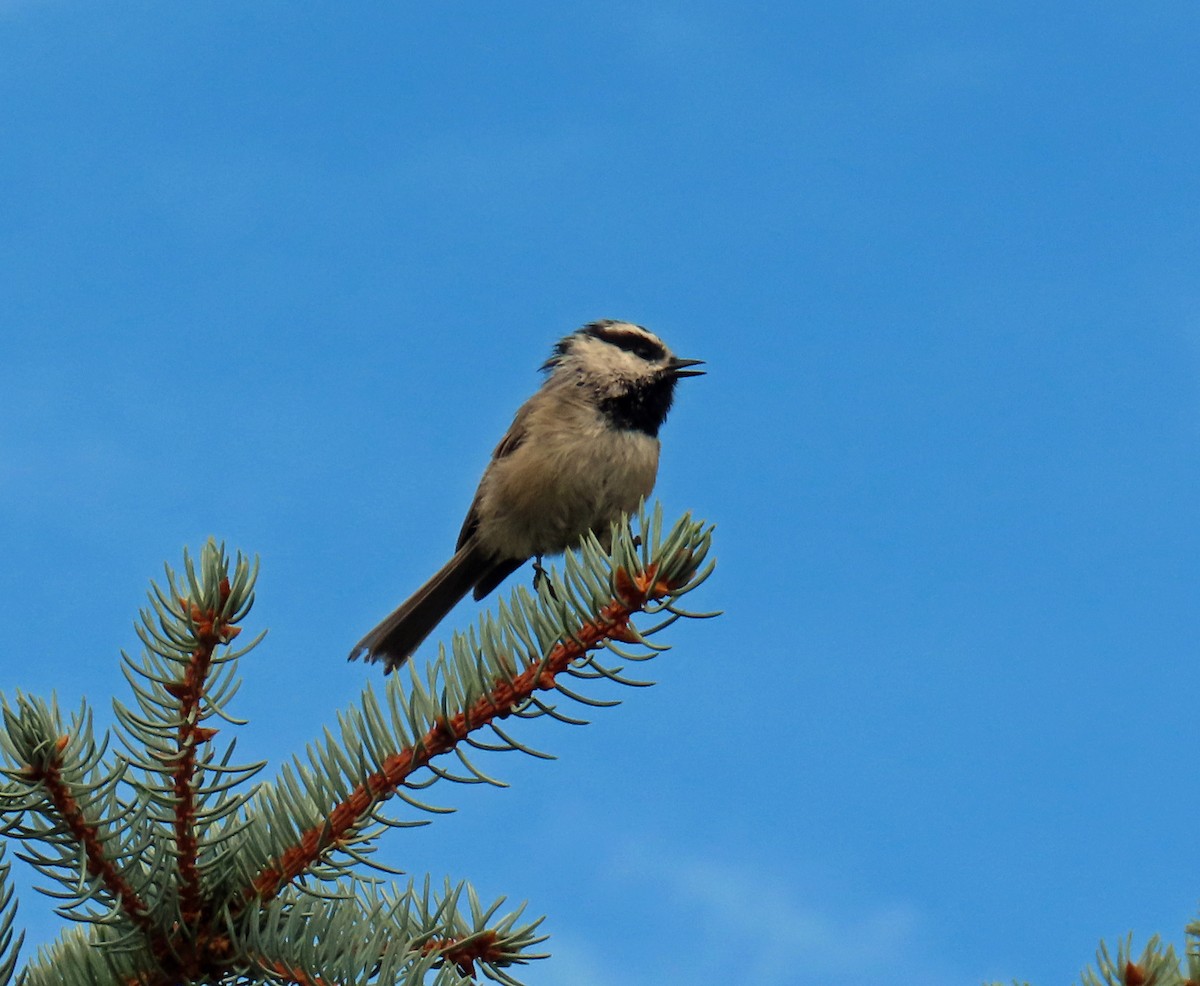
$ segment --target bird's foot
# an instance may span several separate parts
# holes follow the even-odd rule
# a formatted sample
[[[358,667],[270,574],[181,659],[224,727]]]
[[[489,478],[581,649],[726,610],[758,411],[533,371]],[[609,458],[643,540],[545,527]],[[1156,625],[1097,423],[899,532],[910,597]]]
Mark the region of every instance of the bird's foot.
[[[552,583],[549,582],[549,573],[542,563],[542,555],[538,554],[535,558],[533,565],[533,588],[535,593],[539,591],[542,584],[545,583],[548,591],[553,598],[558,598],[554,592]]]

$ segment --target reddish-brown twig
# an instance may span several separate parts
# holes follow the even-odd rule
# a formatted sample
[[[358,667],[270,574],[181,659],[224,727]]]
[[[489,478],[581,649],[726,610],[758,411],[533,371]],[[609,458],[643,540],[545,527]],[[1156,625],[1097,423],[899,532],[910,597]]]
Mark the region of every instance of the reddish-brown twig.
[[[311,976],[299,969],[278,961],[266,963],[266,967],[282,982],[294,984],[294,986],[335,986],[330,980],[317,976]]]
[[[196,806],[193,784],[197,768],[196,751],[205,742],[211,739],[218,731],[201,725],[200,703],[216,646],[229,643],[241,630],[218,618],[217,610],[201,610],[183,596],[178,601],[187,610],[196,629],[197,644],[181,680],[167,685],[166,690],[179,701],[178,754],[175,759],[172,782],[175,799],[174,828],[180,883],[180,913],[186,925],[195,926],[201,919],[203,904],[199,872],[197,867]],[[223,605],[230,596],[230,585],[227,578],[220,583],[220,601]]]
[[[634,577],[620,569],[616,574],[617,597],[603,607],[594,620],[582,626],[572,639],[558,643],[545,660],[526,669],[511,680],[500,680],[468,709],[460,711],[449,720],[439,720],[417,743],[386,758],[380,768],[330,811],[327,821],[308,830],[297,843],[282,853],[275,864],[262,870],[246,890],[246,898],[270,899],[295,878],[304,873],[326,853],[350,837],[377,804],[393,795],[409,776],[440,755],[448,752],[471,733],[509,714],[537,691],[553,689],[556,675],[608,638],[627,639],[630,617],[650,602],[678,588],[656,580],[656,565],[651,567]]]
[[[496,963],[504,957],[496,947],[497,936],[494,932],[488,931],[472,937],[464,943],[452,938],[432,939],[424,944],[421,950],[426,954],[436,954],[455,966],[461,975],[468,977],[474,977],[476,963],[481,961]]]
[[[122,911],[140,928],[149,931],[152,926],[147,906],[121,874],[113,860],[108,856],[96,825],[88,821],[78,801],[63,777],[61,756],[69,741],[68,737],[62,735],[56,742],[54,756],[42,767],[25,767],[26,776],[42,785],[51,803],[78,844],[83,847],[88,875],[101,882],[120,903]]]

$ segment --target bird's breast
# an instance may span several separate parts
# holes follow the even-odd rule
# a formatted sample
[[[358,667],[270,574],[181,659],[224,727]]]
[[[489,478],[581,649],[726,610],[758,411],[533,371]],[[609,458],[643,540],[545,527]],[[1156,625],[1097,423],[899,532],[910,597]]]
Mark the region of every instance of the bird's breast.
[[[523,558],[538,554],[555,554],[573,545],[590,529],[607,541],[608,526],[622,514],[635,510],[640,500],[653,490],[659,458],[659,441],[642,432],[614,429],[594,418],[565,427],[534,428],[511,454],[492,462],[480,486],[478,537],[500,557]]]

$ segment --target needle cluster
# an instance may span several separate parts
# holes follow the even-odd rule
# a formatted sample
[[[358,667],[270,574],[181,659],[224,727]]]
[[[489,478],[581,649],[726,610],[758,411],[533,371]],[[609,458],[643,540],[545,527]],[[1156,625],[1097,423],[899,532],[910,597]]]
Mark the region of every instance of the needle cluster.
[[[501,899],[484,903],[467,883],[436,885],[431,879],[385,882],[376,854],[383,831],[427,823],[430,815],[453,809],[430,803],[428,790],[444,782],[503,785],[479,761],[507,750],[548,757],[519,736],[527,718],[582,723],[563,703],[597,708],[618,703],[584,694],[592,681],[647,685],[624,674],[625,664],[649,660],[665,648],[649,640],[679,618],[712,615],[686,612],[677,601],[707,578],[711,529],[686,517],[666,531],[658,508],[639,512],[637,536],[624,522],[614,528],[609,552],[590,536],[531,592],[522,587],[466,634],[458,634],[421,673],[415,662],[336,716],[336,724],[266,781],[263,762],[235,762],[233,732],[245,725],[229,708],[239,687],[238,665],[263,637],[241,644],[242,625],[253,604],[257,564],[210,541],[195,560],[185,551],[182,577],[167,568],[165,585],[153,585],[138,628],[142,652],[121,657],[132,698],[115,704],[115,728],[98,735],[89,705],[65,716],[54,702],[20,693],[0,699],[4,783],[0,788],[0,833],[18,845],[18,856],[38,871],[70,927],[53,945],[43,946],[19,974],[21,986],[173,986],[180,983],[409,984],[466,984],[481,976],[512,985],[516,968],[541,957],[539,924]],[[21,939],[14,934],[15,905],[0,854],[0,986],[13,981]],[[649,624],[635,629],[636,614],[649,614]]]

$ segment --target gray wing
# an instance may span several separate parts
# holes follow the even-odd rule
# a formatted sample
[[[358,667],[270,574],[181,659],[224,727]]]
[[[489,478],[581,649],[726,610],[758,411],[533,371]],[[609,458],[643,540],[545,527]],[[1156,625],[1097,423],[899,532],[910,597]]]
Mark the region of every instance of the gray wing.
[[[521,445],[527,434],[526,421],[529,416],[529,402],[525,402],[518,410],[511,425],[493,451],[488,469],[492,463],[509,455]],[[483,483],[482,479],[477,489],[461,529],[456,544],[456,550],[461,549],[474,533],[478,525],[478,509]],[[487,476],[486,469],[483,477]]]

